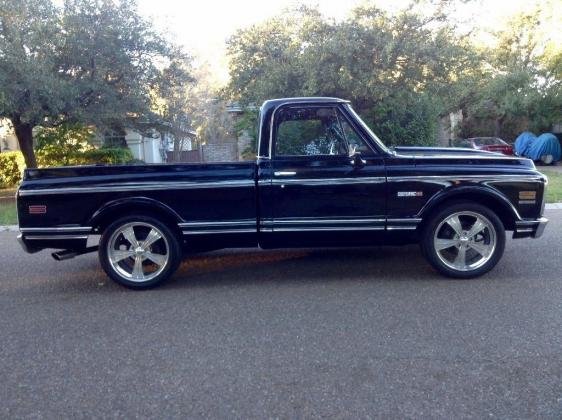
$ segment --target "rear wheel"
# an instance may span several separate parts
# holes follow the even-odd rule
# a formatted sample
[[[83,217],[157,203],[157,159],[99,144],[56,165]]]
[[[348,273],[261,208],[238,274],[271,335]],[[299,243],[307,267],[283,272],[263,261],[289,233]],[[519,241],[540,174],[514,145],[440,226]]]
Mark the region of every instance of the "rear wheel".
[[[432,266],[446,276],[458,278],[470,278],[479,276],[491,270],[497,263],[503,254],[505,243],[505,230],[501,221],[493,211],[481,205],[467,202],[460,202],[449,206],[438,213],[430,220],[423,233],[422,244],[423,253]]]
[[[99,250],[99,256],[102,267],[108,276],[118,283],[129,288],[140,289],[153,287],[161,283],[174,273],[181,259],[181,248],[177,236],[168,226],[153,218],[139,215],[126,217],[118,220],[109,226],[104,232],[101,238]]]

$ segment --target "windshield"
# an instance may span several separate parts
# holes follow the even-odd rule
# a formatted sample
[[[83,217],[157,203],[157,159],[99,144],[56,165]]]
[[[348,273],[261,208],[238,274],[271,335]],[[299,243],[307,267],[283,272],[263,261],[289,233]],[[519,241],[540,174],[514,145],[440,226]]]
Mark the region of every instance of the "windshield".
[[[361,126],[371,137],[374,142],[383,150],[389,153],[391,152],[378,137],[368,126],[349,104],[346,104],[346,109],[354,116],[356,120]]]

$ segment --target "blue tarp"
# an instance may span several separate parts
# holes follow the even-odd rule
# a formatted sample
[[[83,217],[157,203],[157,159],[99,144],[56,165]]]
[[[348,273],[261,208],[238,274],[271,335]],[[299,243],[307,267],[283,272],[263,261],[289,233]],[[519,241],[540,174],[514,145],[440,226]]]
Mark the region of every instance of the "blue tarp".
[[[561,158],[561,149],[560,144],[557,138],[554,134],[550,133],[543,133],[531,143],[525,155],[527,157],[534,160],[540,160],[542,156],[551,155],[554,161],[559,161]]]
[[[534,142],[537,138],[532,132],[522,132],[517,138],[514,145],[515,153],[519,156],[523,156],[528,157],[527,154],[530,147]]]

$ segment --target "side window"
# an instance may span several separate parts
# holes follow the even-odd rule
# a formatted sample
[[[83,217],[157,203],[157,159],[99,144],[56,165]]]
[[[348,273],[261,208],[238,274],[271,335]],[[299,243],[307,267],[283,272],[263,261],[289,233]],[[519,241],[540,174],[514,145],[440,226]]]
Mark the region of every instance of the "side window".
[[[350,156],[356,152],[360,152],[363,156],[371,156],[374,154],[373,151],[365,142],[361,137],[341,114],[339,116],[341,124],[342,129],[346,139],[349,145],[349,150]]]
[[[338,116],[336,108],[332,107],[289,107],[280,110],[276,120],[275,152],[277,156],[304,156],[327,155],[348,155],[348,146]]]

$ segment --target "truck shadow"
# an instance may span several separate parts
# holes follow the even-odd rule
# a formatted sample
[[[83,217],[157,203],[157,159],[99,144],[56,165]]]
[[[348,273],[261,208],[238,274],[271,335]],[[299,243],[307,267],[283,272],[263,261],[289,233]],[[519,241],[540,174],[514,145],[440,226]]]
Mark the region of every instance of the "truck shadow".
[[[244,250],[224,251],[208,254],[194,255],[186,259],[172,278],[162,288],[211,287],[218,285],[265,283],[277,282],[285,284],[336,281],[340,282],[355,281],[392,280],[391,281],[433,279],[440,277],[428,266],[417,245],[401,247],[340,248],[289,250]]]

